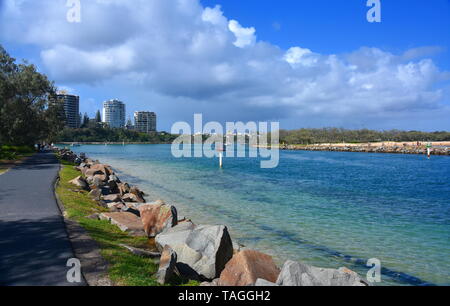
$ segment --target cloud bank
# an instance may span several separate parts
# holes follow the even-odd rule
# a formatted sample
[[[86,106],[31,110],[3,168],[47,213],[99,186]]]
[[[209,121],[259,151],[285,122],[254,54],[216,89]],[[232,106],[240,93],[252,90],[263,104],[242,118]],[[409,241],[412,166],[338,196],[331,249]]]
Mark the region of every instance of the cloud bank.
[[[152,92],[176,104],[179,98],[205,106],[205,111],[212,111],[215,105],[230,117],[241,112],[240,119],[255,119],[259,113],[262,119],[277,119],[316,116],[340,118],[364,117],[379,118],[414,112],[443,110],[448,111],[448,106],[444,105],[445,91],[443,83],[448,85],[449,73],[441,70],[426,56],[441,51],[435,47],[426,47],[408,50],[398,55],[375,48],[363,47],[348,54],[320,54],[303,46],[293,46],[285,51],[275,45],[257,39],[257,29],[226,17],[220,6],[203,7],[198,0],[97,0],[81,1],[81,23],[67,23],[66,0],[6,0],[0,14],[0,38],[21,44],[38,46],[45,70],[60,84],[79,84],[92,85],[107,84],[113,80]],[[249,115],[242,117],[242,111]]]

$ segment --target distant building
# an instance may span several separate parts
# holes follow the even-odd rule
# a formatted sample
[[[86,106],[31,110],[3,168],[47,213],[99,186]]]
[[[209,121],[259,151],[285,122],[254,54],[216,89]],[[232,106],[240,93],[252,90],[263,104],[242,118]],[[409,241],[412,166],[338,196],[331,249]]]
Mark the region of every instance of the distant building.
[[[157,118],[155,113],[153,112],[148,112],[140,111],[134,113],[135,125],[135,127],[134,127],[136,131],[144,133],[155,132],[157,131]]]
[[[67,127],[71,128],[76,129],[80,127],[79,104],[79,96],[67,94],[67,93],[63,91],[56,94],[56,102],[54,98],[51,103],[59,103],[63,104],[64,113],[66,120],[65,122]]]
[[[125,129],[128,130],[134,130],[134,127],[132,123],[131,119],[128,119],[127,124],[126,122]]]
[[[105,101],[103,104],[103,122],[111,128],[124,128],[125,126],[126,109],[124,103],[118,100],[113,100]]]

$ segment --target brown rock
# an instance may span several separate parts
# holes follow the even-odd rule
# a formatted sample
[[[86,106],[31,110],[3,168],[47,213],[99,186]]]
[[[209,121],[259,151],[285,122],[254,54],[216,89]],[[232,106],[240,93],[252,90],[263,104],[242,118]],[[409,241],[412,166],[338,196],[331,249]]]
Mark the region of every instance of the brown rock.
[[[119,202],[115,202],[111,203],[108,203],[106,204],[110,212],[121,212],[125,206],[123,203]]]
[[[129,193],[130,191],[130,187],[128,183],[121,183],[117,184],[118,186],[119,192],[121,196],[122,196]]]
[[[85,179],[80,176],[78,176],[78,177],[70,181],[69,182],[69,183],[79,187],[82,189],[89,190],[89,188],[88,184]]]
[[[117,225],[122,231],[131,233],[137,236],[145,236],[141,219],[135,215],[131,213],[125,212],[113,212],[111,213],[103,213],[99,216],[101,220],[108,220],[112,224]]]
[[[132,187],[131,187],[129,192],[134,194],[140,197],[143,197],[144,196],[144,192],[143,192],[138,188],[134,186]]]
[[[146,232],[149,237],[155,237],[160,233],[177,225],[177,209],[173,206],[167,205],[163,203],[156,203],[152,204],[145,204],[138,207],[141,217],[145,232]]]
[[[92,177],[96,175],[100,175],[104,174],[103,172],[97,169],[93,169],[92,167],[85,170],[83,174],[87,177]]]
[[[146,202],[144,198],[144,193],[136,187],[131,187],[129,193],[134,194],[136,196],[138,204],[139,203],[144,203]]]
[[[121,202],[121,198],[119,194],[109,194],[111,195],[107,195],[103,196],[103,200],[105,201],[112,202]]]
[[[107,176],[111,175],[113,173],[112,169],[109,165],[101,164],[97,164],[90,167],[91,170],[95,170],[99,171],[103,174]]]
[[[122,195],[122,201],[125,202],[137,202],[137,197],[133,194],[129,193]]]
[[[101,182],[106,182],[108,181],[108,177],[106,175],[102,174],[98,174],[94,175],[94,182],[97,177]]]
[[[280,271],[274,262],[271,256],[254,250],[244,250],[234,255],[232,259],[226,264],[225,268],[221,273],[219,282],[221,286],[246,286],[255,284],[256,280],[259,278],[275,283],[279,275]]]

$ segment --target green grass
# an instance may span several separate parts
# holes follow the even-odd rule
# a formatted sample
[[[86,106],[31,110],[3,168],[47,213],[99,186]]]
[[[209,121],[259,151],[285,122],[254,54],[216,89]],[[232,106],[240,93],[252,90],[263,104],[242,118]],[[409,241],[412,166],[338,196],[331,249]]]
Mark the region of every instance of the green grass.
[[[9,170],[13,166],[18,163],[25,158],[31,156],[35,154],[35,150],[31,147],[23,146],[10,146],[4,145],[0,147],[0,174],[2,174]]]
[[[150,244],[147,237],[133,237],[119,230],[117,226],[113,225],[106,221],[97,220],[86,218],[90,215],[107,211],[94,201],[90,199],[87,192],[78,189],[68,182],[81,174],[80,172],[74,169],[72,164],[62,161],[62,167],[60,174],[60,181],[56,191],[66,210],[66,217],[74,220],[84,227],[92,238],[97,241],[101,249],[101,254],[109,264],[109,268],[108,273],[111,280],[118,286],[158,286],[155,275],[158,269],[158,264],[154,259],[144,258],[132,254],[119,245],[124,244],[139,248],[150,248]],[[169,285],[182,285],[193,286],[198,285],[198,282],[174,277],[171,281]]]

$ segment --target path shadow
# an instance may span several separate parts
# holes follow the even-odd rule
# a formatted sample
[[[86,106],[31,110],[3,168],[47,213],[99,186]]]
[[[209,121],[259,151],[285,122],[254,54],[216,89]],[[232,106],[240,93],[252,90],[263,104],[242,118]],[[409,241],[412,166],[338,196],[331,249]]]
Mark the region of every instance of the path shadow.
[[[33,220],[0,221],[0,285],[12,286],[19,285],[44,286],[51,285],[64,286],[83,285],[84,283],[78,284],[74,284],[67,282],[66,275],[70,268],[66,266],[67,260],[74,256],[63,224],[60,216],[56,216]]]

